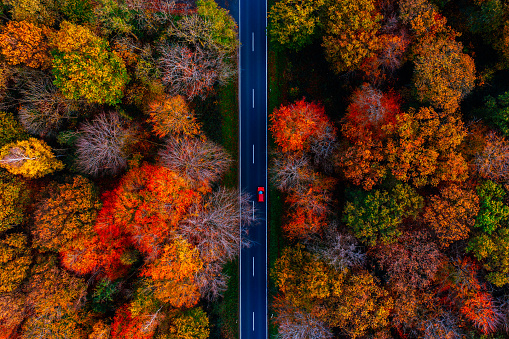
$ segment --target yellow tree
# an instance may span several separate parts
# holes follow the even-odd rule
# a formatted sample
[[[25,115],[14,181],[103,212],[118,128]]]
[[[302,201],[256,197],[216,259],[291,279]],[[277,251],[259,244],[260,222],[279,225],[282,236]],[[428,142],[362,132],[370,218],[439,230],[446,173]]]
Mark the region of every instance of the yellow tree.
[[[30,139],[7,144],[0,149],[0,166],[6,169],[13,174],[19,174],[27,178],[39,178],[58,170],[63,169],[64,164],[56,158],[51,149],[44,141],[33,138]]]
[[[210,334],[209,320],[206,314],[201,307],[196,307],[191,309],[181,312],[171,318],[170,323],[170,334],[168,335],[168,339],[208,339]]]
[[[8,234],[5,239],[0,240],[0,293],[10,292],[17,288],[20,283],[27,277],[29,266],[32,260],[29,249],[27,246],[27,239],[25,235],[20,233]]]
[[[47,41],[47,35],[50,31],[46,26],[39,27],[29,22],[25,21],[18,22],[16,21],[9,21],[0,34],[0,51],[8,64],[12,65],[25,64],[30,67],[35,68],[47,68],[50,64],[50,56],[48,51],[49,47]]]
[[[0,233],[22,223],[25,219],[25,208],[29,200],[29,195],[30,191],[23,180],[19,180],[14,176],[12,174],[0,172]]]
[[[160,257],[153,262],[148,264],[141,275],[149,277],[153,280],[155,297],[163,302],[168,303],[174,307],[189,307],[193,306],[198,302],[200,295],[194,276],[203,267],[203,263],[199,257],[199,253],[196,248],[183,239],[177,238],[171,244],[164,246]]]
[[[333,71],[338,74],[347,71],[352,71],[358,68],[365,59],[373,56],[380,47],[380,42],[377,33],[380,28],[380,22],[382,17],[377,11],[375,7],[375,2],[371,0],[341,0],[337,1],[331,1],[327,4],[325,16],[328,18],[325,24],[325,33],[323,39],[323,44],[327,60],[331,63]]]

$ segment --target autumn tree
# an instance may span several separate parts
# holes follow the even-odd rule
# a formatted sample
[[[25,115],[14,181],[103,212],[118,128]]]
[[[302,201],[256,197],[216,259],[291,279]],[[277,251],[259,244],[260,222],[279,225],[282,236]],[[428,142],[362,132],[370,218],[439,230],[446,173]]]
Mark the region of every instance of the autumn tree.
[[[484,148],[475,156],[474,164],[475,168],[481,177],[496,181],[506,181],[509,177],[509,145],[506,139],[492,132],[486,136]]]
[[[313,313],[313,307],[319,307],[318,302],[332,296],[338,296],[343,292],[342,285],[345,278],[345,273],[337,271],[320,260],[316,256],[305,250],[301,244],[296,245],[298,246],[285,248],[280,256],[271,270],[270,274],[276,283],[280,292],[280,295],[284,297],[290,305],[307,311]]]
[[[38,203],[34,215],[34,227],[32,233],[34,237],[34,244],[43,249],[58,252],[64,251],[75,242],[80,241],[84,238],[90,237],[93,233],[93,226],[101,205],[93,183],[81,176],[73,177],[72,182],[51,187],[48,197]]]
[[[235,70],[224,54],[205,49],[197,45],[192,48],[182,44],[176,44],[172,45],[166,45],[161,48],[161,57],[159,60],[159,66],[162,73],[162,81],[170,95],[183,95],[189,100],[199,96],[203,99],[209,95],[216,83],[223,84],[227,83],[231,77],[235,74]]]
[[[19,21],[28,21],[32,23],[44,24],[45,25],[50,26],[54,24],[58,16],[57,9],[58,6],[56,1],[52,0],[4,0],[3,3],[10,6],[10,11],[14,20]]]
[[[201,307],[196,307],[180,312],[170,318],[170,333],[167,339],[205,339],[209,338],[210,333],[209,320],[206,314]]]
[[[21,338],[35,338],[44,337],[49,339],[67,337],[80,337],[79,317],[75,312],[81,308],[86,292],[86,285],[83,279],[75,277],[57,267],[55,257],[38,257],[31,274],[27,287],[28,291],[28,302],[33,311],[31,315],[23,325]]]
[[[41,72],[29,72],[26,77],[26,81],[24,87],[19,91],[23,96],[20,100],[21,105],[18,112],[18,116],[19,120],[25,129],[32,134],[35,134],[41,137],[48,136],[54,136],[64,123],[78,107],[76,101],[65,98],[53,83],[53,78]]]
[[[29,202],[30,190],[24,181],[18,179],[10,173],[0,172],[0,232],[3,232],[14,227],[15,226],[20,224],[26,219],[25,208]]]
[[[331,329],[322,321],[306,311],[293,306],[283,298],[279,297],[273,303],[273,308],[277,314],[274,321],[278,327],[278,336],[282,339],[331,339],[333,336]]]
[[[406,112],[396,116],[395,131],[392,137],[388,139],[385,149],[388,166],[393,174],[397,179],[405,182],[410,181],[417,187],[430,184],[436,186],[442,181],[452,181],[461,182],[467,178],[467,165],[459,150],[459,146],[467,134],[461,119],[449,115],[441,118],[432,108],[423,107],[418,110],[410,109]]]
[[[308,0],[304,1],[288,0],[277,2],[271,6],[268,15],[269,24],[268,28],[268,32],[271,42],[276,43],[284,47],[297,51],[310,44],[316,36],[322,25],[320,14],[322,8],[325,4],[325,0]]]
[[[143,315],[135,316],[132,315],[128,305],[125,305],[116,311],[111,328],[111,339],[125,339],[130,338],[149,339],[153,338],[157,323],[146,322]]]
[[[80,127],[80,133],[76,142],[77,161],[78,167],[83,172],[96,176],[107,174],[116,174],[127,166],[128,146],[134,143],[135,134],[135,130],[129,125],[115,112],[109,113],[101,113],[92,120],[84,123]]]
[[[482,333],[486,335],[495,332],[500,321],[501,317],[501,313],[493,298],[479,281],[477,277],[478,266],[468,258],[453,261],[443,267],[440,273],[439,289],[438,293],[441,295],[441,300],[448,303],[470,322]]]
[[[147,265],[141,274],[151,278],[154,285],[154,294],[156,298],[177,308],[194,306],[198,302],[200,295],[196,284],[194,278],[195,273],[203,267],[203,263],[199,257],[198,249],[190,244],[185,239],[176,238],[168,245],[164,246],[159,257],[154,262]]]
[[[329,3],[326,7],[325,12],[325,16],[327,20],[325,24],[325,31],[322,45],[325,50],[326,57],[335,73],[339,74],[348,71],[353,71],[357,69],[365,59],[373,56],[379,48],[379,39],[377,35],[382,17],[377,11],[374,2],[370,0],[357,1],[347,0],[342,0]],[[352,13],[357,14],[352,17]]]
[[[292,104],[275,109],[269,118],[271,123],[269,129],[272,133],[276,143],[281,147],[283,152],[300,151],[309,150],[312,144],[316,143],[329,137],[329,134],[335,134],[335,129],[329,120],[322,105],[314,102],[307,102],[303,99]]]
[[[119,103],[123,95],[123,90],[129,79],[124,63],[116,53],[107,51],[109,47],[107,41],[97,36],[89,29],[84,26],[76,25],[64,21],[60,26],[60,30],[51,36],[52,56],[52,72],[55,77],[54,83],[62,92],[64,96],[70,99],[85,98],[89,103],[112,104]]]
[[[50,56],[48,52],[47,34],[50,32],[48,28],[44,26],[39,27],[27,21],[9,21],[0,34],[0,52],[3,56],[8,64],[12,65],[25,64],[30,67],[35,68],[45,68],[49,66],[50,62]]]
[[[14,292],[10,293],[0,293],[0,339],[9,339],[14,336],[27,314],[27,297],[21,292]]]
[[[21,233],[8,234],[4,239],[0,239],[0,293],[11,292],[17,288],[23,280],[27,278],[29,267],[32,261],[29,249],[27,245],[27,237]]]
[[[223,175],[230,166],[231,162],[231,157],[222,147],[209,140],[198,138],[182,138],[170,137],[166,139],[164,148],[159,151],[159,161],[165,167],[178,173],[183,177],[200,183],[204,183],[208,184],[217,181]]]
[[[29,138],[31,139],[11,143],[4,145],[0,150],[0,166],[6,169],[13,174],[19,174],[27,178],[39,178],[55,171],[63,169],[64,165],[61,161],[57,160],[50,147],[44,141],[33,138]]]
[[[400,226],[406,218],[415,218],[423,206],[423,198],[417,194],[415,190],[408,185],[404,184],[397,184],[394,188],[389,191],[381,190],[375,190],[367,194],[360,192],[356,193],[353,201],[347,202],[343,215],[343,220],[353,232],[355,236],[368,245],[373,246],[380,244],[389,244],[395,242],[401,234]]]
[[[449,185],[442,188],[439,196],[433,195],[425,208],[423,216],[425,221],[435,233],[443,247],[447,247],[453,242],[459,240],[467,239],[470,231],[475,223],[475,219],[479,211],[479,199],[475,192],[471,190],[462,188],[456,185]]]
[[[186,180],[180,177],[174,172],[160,166],[144,164],[140,167],[134,168],[124,175],[115,189],[104,193],[102,198],[103,206],[98,215],[94,228],[97,233],[95,237],[89,239],[90,246],[83,248],[71,248],[64,256],[64,265],[72,270],[82,274],[89,273],[102,267],[110,279],[114,279],[124,273],[126,268],[132,265],[137,259],[131,255],[133,248],[140,252],[149,260],[153,260],[159,256],[171,234],[186,215],[192,204],[200,201],[199,188],[193,189]]]
[[[171,133],[179,136],[192,137],[199,134],[201,128],[195,117],[194,113],[181,95],[171,96],[166,95],[162,98],[156,100],[150,103],[147,111],[150,117],[149,121],[153,124],[154,133],[159,137],[164,137]]]
[[[444,254],[441,253],[437,245],[432,242],[429,235],[421,231],[415,232],[406,232],[399,238],[397,242],[389,245],[379,245],[371,250],[372,255],[376,258],[383,269],[387,271],[391,288],[401,293],[406,293],[410,290],[422,290],[428,287],[434,280],[445,259]]]
[[[393,307],[393,301],[386,290],[379,286],[378,279],[366,271],[355,271],[348,275],[339,291],[329,300],[324,300],[325,311],[321,317],[324,320],[332,327],[339,327],[343,333],[352,338],[362,337],[369,334],[373,334],[387,327],[389,323],[389,316],[390,312]]]
[[[392,93],[384,93],[368,84],[364,85],[354,91],[351,97],[351,102],[343,119],[341,129],[343,135],[349,142],[336,157],[336,164],[343,169],[344,176],[355,184],[369,190],[387,174],[387,168],[384,163],[384,140],[395,130],[394,122],[399,111],[399,98]]]
[[[0,112],[0,148],[7,144],[17,141],[21,140],[25,140],[29,138],[29,136],[23,128],[11,113],[5,112]]]
[[[298,238],[306,238],[310,236],[314,233],[320,233],[326,224],[326,219],[333,201],[332,192],[336,183],[336,179],[316,175],[313,181],[309,183],[308,187],[302,191],[292,191],[285,199],[285,203],[289,206],[286,220],[283,224],[282,228],[288,237],[293,239]]]
[[[473,59],[468,55],[462,52],[463,48],[462,44],[449,37],[437,37],[436,39],[430,38],[422,40],[419,45],[415,48],[416,57],[414,60],[414,77],[413,81],[417,91],[417,95],[420,100],[424,102],[430,102],[434,107],[442,110],[447,113],[456,111],[462,99],[474,89],[475,73],[475,67]]]
[[[405,24],[409,25],[411,29],[415,32],[418,37],[423,37],[425,36],[432,37],[439,33],[446,31],[446,18],[439,14],[437,6],[432,1],[426,0],[403,0],[399,2],[399,19]]]

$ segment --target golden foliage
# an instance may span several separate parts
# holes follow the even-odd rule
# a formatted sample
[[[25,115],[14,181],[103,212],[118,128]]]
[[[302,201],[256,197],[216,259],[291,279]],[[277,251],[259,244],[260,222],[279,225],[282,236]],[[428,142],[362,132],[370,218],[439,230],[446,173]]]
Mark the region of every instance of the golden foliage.
[[[0,293],[10,292],[17,288],[20,283],[27,277],[29,266],[32,260],[30,254],[29,248],[27,246],[27,239],[25,235],[20,233],[9,234],[5,239],[0,240]]]
[[[51,32],[48,28],[44,26],[39,27],[36,25],[26,21],[16,22],[18,21],[9,21],[0,34],[0,51],[8,64],[13,65],[17,65],[23,63],[32,68],[47,68],[50,64],[50,57],[48,50],[47,35]]]
[[[159,137],[164,137],[169,134],[172,133],[178,136],[182,135],[186,137],[193,137],[200,133],[200,126],[196,119],[192,110],[190,109],[183,96],[179,95],[173,96],[166,95],[162,98],[160,98],[150,103],[148,109],[148,113],[150,117],[149,121],[153,124],[154,133]]]

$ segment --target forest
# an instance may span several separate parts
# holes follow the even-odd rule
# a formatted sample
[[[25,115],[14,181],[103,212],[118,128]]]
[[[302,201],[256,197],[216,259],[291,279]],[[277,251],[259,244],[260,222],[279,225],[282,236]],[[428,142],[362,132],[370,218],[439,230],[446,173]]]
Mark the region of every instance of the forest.
[[[509,337],[509,5],[506,0],[282,0],[269,2],[269,127],[273,139],[269,169],[273,187],[270,192],[270,258],[272,334],[284,339],[353,338],[500,339]]]
[[[241,220],[247,228],[253,216],[238,213],[240,206],[247,203],[247,195],[238,192],[236,180],[237,52],[238,47],[237,26],[233,18],[213,0],[180,1],[159,0],[1,0],[0,5],[0,339],[81,339],[178,339],[228,337],[235,322],[235,307],[230,307],[235,285],[235,261],[242,243],[238,227]]]

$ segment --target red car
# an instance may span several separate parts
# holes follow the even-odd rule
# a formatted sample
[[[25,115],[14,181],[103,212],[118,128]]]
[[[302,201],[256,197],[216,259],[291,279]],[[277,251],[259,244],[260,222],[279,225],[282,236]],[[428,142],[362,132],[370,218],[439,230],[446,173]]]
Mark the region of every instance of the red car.
[[[258,187],[257,193],[258,197],[258,202],[264,202],[265,198],[265,188],[263,187]]]

